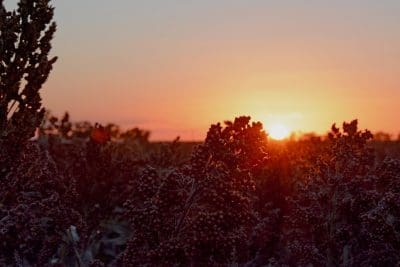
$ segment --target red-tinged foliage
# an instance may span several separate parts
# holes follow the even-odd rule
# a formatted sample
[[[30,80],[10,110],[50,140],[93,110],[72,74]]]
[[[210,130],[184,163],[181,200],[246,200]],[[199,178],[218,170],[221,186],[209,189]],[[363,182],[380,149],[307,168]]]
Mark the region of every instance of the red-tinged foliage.
[[[109,141],[111,140],[111,134],[102,126],[98,124],[96,124],[91,133],[90,138],[94,143],[100,144],[104,144]]]

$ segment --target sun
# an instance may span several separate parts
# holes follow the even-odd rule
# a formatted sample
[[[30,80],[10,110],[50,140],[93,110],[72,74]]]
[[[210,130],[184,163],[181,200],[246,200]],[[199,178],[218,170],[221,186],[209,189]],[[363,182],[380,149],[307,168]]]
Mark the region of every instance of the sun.
[[[269,127],[268,132],[270,137],[276,140],[282,140],[288,137],[290,133],[289,129],[285,125],[279,124],[274,124]]]

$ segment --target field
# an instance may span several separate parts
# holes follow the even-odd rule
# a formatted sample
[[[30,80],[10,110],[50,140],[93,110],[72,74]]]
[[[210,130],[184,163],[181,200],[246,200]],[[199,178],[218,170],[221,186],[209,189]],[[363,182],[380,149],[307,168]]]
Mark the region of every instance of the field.
[[[357,121],[343,124],[343,131],[333,126],[330,135],[323,137],[306,137],[301,140],[283,141],[270,141],[259,123],[251,123],[249,117],[240,117],[231,122],[211,126],[204,143],[171,142],[153,143],[148,141],[149,133],[138,128],[122,132],[114,124],[104,127],[87,123],[70,123],[68,115],[61,119],[51,117],[42,126],[36,140],[27,142],[21,149],[21,153],[1,180],[0,207],[0,261],[1,265],[31,266],[310,266],[394,266],[399,263],[400,235],[400,180],[399,141],[371,141],[371,133],[357,130]]]

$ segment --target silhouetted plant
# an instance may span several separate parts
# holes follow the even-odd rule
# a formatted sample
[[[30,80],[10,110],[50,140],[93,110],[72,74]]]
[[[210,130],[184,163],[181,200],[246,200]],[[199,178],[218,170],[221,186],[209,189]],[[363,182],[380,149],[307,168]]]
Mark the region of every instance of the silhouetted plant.
[[[266,136],[262,131],[261,124],[257,123],[249,124],[250,117],[241,117],[232,122],[226,122],[226,127],[222,128],[219,124],[211,126],[204,144],[196,148],[190,161],[178,170],[170,169],[155,169],[149,166],[135,183],[131,198],[126,204],[128,209],[127,215],[132,224],[133,234],[132,238],[128,243],[124,258],[125,266],[164,264],[170,265],[179,264],[197,264],[210,265],[243,262],[248,257],[247,244],[255,219],[252,209],[252,200],[255,187],[251,172],[263,162],[265,157],[264,151]]]
[[[354,266],[354,258],[359,252],[360,240],[362,236],[360,232],[362,215],[374,207],[379,196],[374,189],[374,178],[371,174],[374,168],[374,154],[366,142],[373,137],[369,131],[362,132],[357,130],[357,120],[350,123],[343,123],[343,134],[334,125],[329,136],[329,146],[326,147],[326,151],[319,155],[319,159],[310,169],[304,178],[291,202],[291,211],[287,216],[286,242],[288,250],[290,263],[302,266],[310,264],[332,266]]]
[[[3,0],[0,0],[0,7],[0,164],[3,168],[0,171],[3,175],[10,163],[15,160],[27,140],[34,136],[35,130],[40,124],[44,115],[39,91],[48,77],[56,58],[48,56],[51,48],[50,43],[57,27],[53,21],[53,10],[49,0],[34,0],[20,1],[15,11],[7,11],[4,6]]]

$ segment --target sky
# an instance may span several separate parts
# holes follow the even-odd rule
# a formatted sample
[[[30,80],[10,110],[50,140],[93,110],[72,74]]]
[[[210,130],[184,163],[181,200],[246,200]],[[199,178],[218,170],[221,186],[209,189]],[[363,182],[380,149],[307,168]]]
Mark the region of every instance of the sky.
[[[340,123],[358,118],[362,128],[396,134],[400,131],[399,115],[400,109],[400,1],[396,0],[274,0],[144,0],[140,1],[124,0],[109,1],[101,0],[53,0],[58,28],[53,44],[53,54],[59,57],[52,73],[42,92],[45,107],[58,116],[68,110],[73,120],[87,120],[104,123],[113,122],[125,127],[138,126],[152,131],[152,140],[169,140],[179,135],[183,140],[198,140],[204,138],[210,124],[231,119],[240,115],[249,115],[255,120],[263,122],[266,128],[279,122],[294,131],[325,133],[334,122]],[[8,0],[9,5],[17,1]]]

